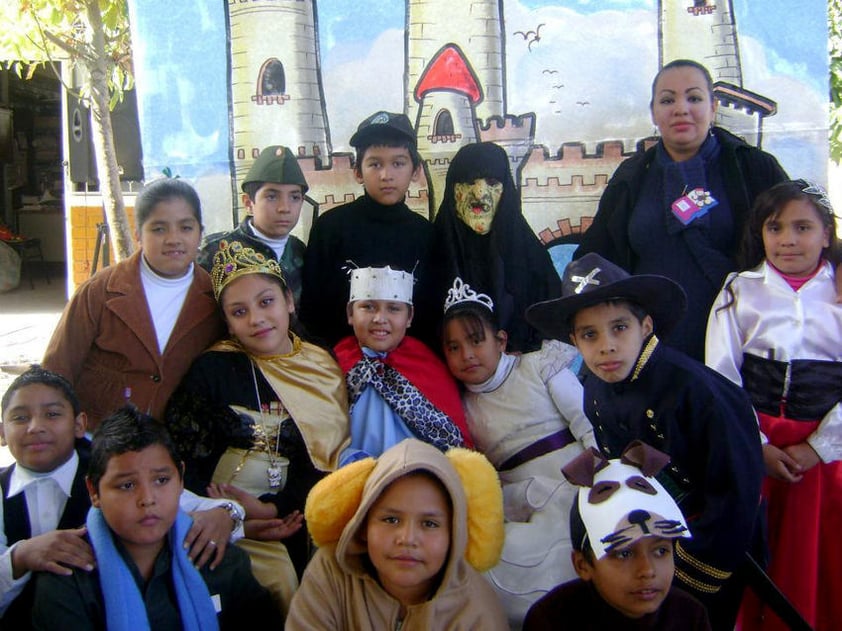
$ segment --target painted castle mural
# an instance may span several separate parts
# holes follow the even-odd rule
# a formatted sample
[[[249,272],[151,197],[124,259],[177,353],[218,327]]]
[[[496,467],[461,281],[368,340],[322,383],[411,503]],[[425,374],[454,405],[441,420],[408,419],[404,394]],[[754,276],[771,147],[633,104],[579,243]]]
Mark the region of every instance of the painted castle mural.
[[[410,190],[408,205],[430,219],[439,205],[450,158],[465,144],[491,140],[505,148],[522,196],[524,215],[544,243],[574,238],[589,225],[602,191],[617,165],[640,145],[655,141],[648,115],[649,83],[660,65],[676,58],[694,58],[710,68],[719,105],[716,123],[775,153],[790,173],[824,180],[826,159],[826,75],[825,5],[819,0],[806,0],[792,16],[792,4],[772,0],[746,14],[747,0],[623,0],[607,2],[520,0],[411,0],[401,3],[345,3],[335,0],[229,0],[225,2],[144,0],[130,2],[146,179],[152,179],[165,167],[193,181],[202,193],[209,231],[228,229],[240,219],[239,182],[260,150],[268,144],[286,144],[296,152],[309,183],[308,208],[295,231],[305,239],[315,216],[363,193],[353,174],[353,154],[347,142],[357,123],[375,110],[404,111],[414,123],[426,173]],[[795,25],[815,29],[816,48],[791,51],[786,35]],[[741,48],[740,13],[753,31]],[[784,49],[805,59],[788,59],[774,46]]]

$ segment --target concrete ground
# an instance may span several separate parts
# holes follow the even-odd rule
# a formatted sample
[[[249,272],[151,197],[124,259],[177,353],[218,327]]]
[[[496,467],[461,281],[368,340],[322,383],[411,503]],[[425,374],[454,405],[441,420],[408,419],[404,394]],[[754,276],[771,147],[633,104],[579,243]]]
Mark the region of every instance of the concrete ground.
[[[34,287],[30,287],[29,278],[25,276],[19,287],[11,291],[0,294],[0,398],[13,380],[32,363],[39,362],[66,302],[66,282],[64,266],[49,265],[49,284],[40,270],[34,271],[33,281]],[[10,460],[9,452],[3,447],[0,451],[0,466],[7,464]]]

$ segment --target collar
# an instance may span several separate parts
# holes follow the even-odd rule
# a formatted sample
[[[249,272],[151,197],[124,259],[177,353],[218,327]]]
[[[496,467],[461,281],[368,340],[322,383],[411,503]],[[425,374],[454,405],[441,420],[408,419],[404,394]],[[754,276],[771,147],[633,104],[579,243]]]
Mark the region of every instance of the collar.
[[[7,497],[10,498],[22,492],[27,488],[41,480],[53,479],[66,496],[70,498],[73,481],[77,471],[79,460],[78,455],[74,448],[71,456],[66,462],[50,472],[44,473],[38,473],[16,464],[11,475]]]
[[[268,245],[268,246],[274,250],[278,250],[283,251],[289,238],[289,234],[280,238],[271,237],[263,233],[254,225],[253,220],[247,221],[248,229],[250,230],[254,237]]]
[[[787,281],[787,277],[766,260],[757,268],[748,272],[742,272],[745,276],[763,278],[765,284],[780,284],[790,286]],[[815,280],[834,279],[834,274],[833,267],[829,261],[823,258],[818,267],[811,277],[807,279],[802,283],[801,287],[811,283]]]
[[[153,270],[146,260],[145,256],[141,256],[140,271],[142,279],[149,281],[155,285],[167,288],[173,288],[183,286],[189,287],[192,282],[195,263],[191,263],[184,275],[177,278],[166,278],[161,276]]]
[[[639,378],[640,374],[649,361],[659,343],[657,336],[653,333],[645,343],[644,343],[640,354],[628,380],[629,383],[633,382]]]
[[[376,351],[364,346],[360,346],[361,351],[363,355],[367,358],[371,358],[383,360],[389,355],[389,352],[382,352]]]
[[[510,355],[506,353],[501,353],[495,372],[489,379],[482,383],[478,384],[465,384],[466,389],[475,393],[486,393],[494,391],[501,386],[503,382],[507,379],[517,362],[518,357],[514,355]]]

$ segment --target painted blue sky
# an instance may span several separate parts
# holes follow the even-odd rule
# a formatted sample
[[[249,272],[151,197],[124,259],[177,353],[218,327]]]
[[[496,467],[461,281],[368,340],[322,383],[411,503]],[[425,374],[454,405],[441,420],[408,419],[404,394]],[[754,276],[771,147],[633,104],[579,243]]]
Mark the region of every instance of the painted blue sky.
[[[577,140],[593,143],[606,138],[637,138],[653,133],[647,109],[649,84],[657,68],[657,0],[503,0],[506,33],[542,22],[555,23],[544,30],[544,45],[529,55],[511,38],[507,43],[507,111],[513,115],[534,111],[537,117],[536,142],[556,147],[562,142]],[[826,0],[763,0],[733,0],[743,67],[743,87],[777,101],[779,112],[764,123],[764,148],[784,152],[780,159],[791,172],[823,174],[826,160],[826,105],[827,95]],[[358,2],[351,11],[346,0],[317,0],[321,59],[333,148],[344,150],[357,122],[376,109],[402,110],[403,106],[403,54],[403,33],[406,9],[403,2]],[[539,85],[541,67],[558,67],[566,76],[571,103],[586,99],[595,104],[587,111],[573,107],[548,106]],[[377,79],[363,90],[360,64],[368,68],[366,75]],[[585,70],[580,62],[583,54],[591,61]],[[568,45],[577,35],[581,44]]]

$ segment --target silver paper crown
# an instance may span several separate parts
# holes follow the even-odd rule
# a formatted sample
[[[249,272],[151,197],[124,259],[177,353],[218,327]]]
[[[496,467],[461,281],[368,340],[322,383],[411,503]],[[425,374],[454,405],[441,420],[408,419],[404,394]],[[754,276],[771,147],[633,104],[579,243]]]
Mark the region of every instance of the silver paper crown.
[[[445,313],[453,307],[460,304],[468,302],[480,303],[492,312],[494,311],[494,304],[492,299],[488,295],[474,291],[467,283],[464,283],[460,277],[456,277],[453,282],[453,286],[448,290],[448,294],[444,304],[444,311]]]
[[[350,278],[350,291],[349,302],[361,300],[382,300],[402,302],[412,305],[413,289],[414,278],[412,273],[399,270],[395,270],[390,267],[379,267],[353,268],[349,270]]]

